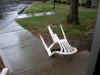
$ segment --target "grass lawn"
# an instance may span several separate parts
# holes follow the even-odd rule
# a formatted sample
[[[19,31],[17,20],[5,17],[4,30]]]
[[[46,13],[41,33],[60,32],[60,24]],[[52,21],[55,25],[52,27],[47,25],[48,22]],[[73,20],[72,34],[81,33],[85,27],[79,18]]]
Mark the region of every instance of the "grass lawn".
[[[45,3],[39,2],[34,2],[32,5],[27,8],[26,8],[24,12],[28,14],[33,13],[31,14],[35,13],[42,12],[50,11],[54,11],[53,6],[54,5],[49,2]],[[67,9],[68,11],[69,7],[63,4],[56,4],[56,10],[66,10]]]
[[[19,24],[25,28],[25,29],[38,31],[43,32],[47,32],[47,25],[50,24],[55,24],[51,27],[53,27],[54,31],[58,33],[59,35],[60,33],[60,29],[59,29],[57,24],[62,24],[66,34],[68,34],[68,36],[73,37],[78,37],[84,32],[90,31],[89,30],[94,28],[96,21],[97,11],[93,9],[84,8],[80,7],[79,10],[80,25],[74,26],[76,25],[70,25],[66,24],[66,17],[68,13],[69,8],[70,9],[68,5],[62,4],[58,4],[56,5],[56,9],[54,10],[52,8],[53,6],[49,3],[45,4],[41,3],[36,3],[38,2],[34,3],[29,7],[25,9],[27,10],[23,11],[28,14],[32,14],[38,12],[51,11],[55,11],[57,13],[53,15],[38,16],[34,16],[29,18],[19,19],[16,20]]]

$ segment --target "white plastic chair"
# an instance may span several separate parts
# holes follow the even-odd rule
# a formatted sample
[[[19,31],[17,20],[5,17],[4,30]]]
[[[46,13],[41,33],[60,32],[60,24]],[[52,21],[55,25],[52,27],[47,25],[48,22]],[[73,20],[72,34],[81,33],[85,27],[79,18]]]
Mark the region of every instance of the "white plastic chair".
[[[48,26],[48,29],[51,36],[53,40],[53,43],[49,46],[47,46],[42,36],[40,34],[40,39],[41,39],[46,50],[49,56],[51,56],[55,54],[67,55],[71,55],[77,53],[78,49],[77,51],[77,48],[71,46],[68,42],[66,36],[62,27],[62,25],[60,25],[61,30],[64,37],[64,39],[59,39],[59,38],[56,33],[53,32],[50,26]],[[52,51],[51,53],[51,48],[57,43],[58,43],[60,47],[60,51]]]

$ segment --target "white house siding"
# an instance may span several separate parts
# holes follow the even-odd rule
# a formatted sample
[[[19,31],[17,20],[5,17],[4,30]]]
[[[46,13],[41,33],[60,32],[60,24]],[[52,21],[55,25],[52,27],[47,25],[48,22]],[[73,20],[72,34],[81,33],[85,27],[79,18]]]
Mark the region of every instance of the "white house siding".
[[[96,7],[96,0],[91,0],[92,2],[92,7]]]
[[[87,0],[79,0],[79,2],[82,6],[82,4],[86,4]]]

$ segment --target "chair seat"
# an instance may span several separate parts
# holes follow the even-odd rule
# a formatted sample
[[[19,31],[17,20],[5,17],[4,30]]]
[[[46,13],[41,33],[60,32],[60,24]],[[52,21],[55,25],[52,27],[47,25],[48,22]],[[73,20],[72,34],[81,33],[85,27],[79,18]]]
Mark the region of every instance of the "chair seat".
[[[65,52],[57,51],[53,51],[52,54],[52,55],[55,54],[67,55],[77,54],[75,53],[77,53],[77,49],[75,47],[73,51]]]

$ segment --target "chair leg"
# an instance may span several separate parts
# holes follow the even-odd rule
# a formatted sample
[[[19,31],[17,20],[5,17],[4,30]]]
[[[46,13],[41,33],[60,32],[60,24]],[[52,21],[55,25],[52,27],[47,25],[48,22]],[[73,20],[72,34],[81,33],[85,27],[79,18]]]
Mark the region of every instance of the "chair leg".
[[[40,34],[40,39],[41,39],[44,46],[49,56],[52,56],[53,55],[50,49],[51,49],[51,48],[54,44],[54,43],[49,47],[47,46],[42,36]]]
[[[48,48],[42,36],[40,34],[40,39],[41,39],[44,46],[47,51],[48,49]]]

